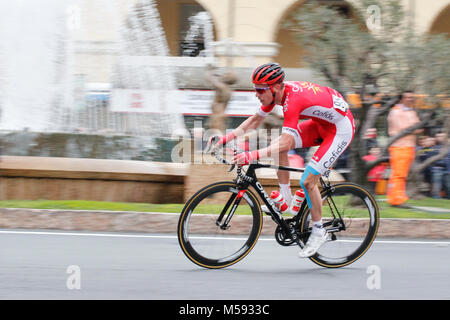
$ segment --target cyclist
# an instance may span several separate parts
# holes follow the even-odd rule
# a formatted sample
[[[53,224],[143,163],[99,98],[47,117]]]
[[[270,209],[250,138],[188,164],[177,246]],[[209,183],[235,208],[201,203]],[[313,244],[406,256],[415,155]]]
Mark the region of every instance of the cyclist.
[[[314,255],[317,251],[328,239],[328,235],[322,225],[322,201],[318,185],[320,175],[329,173],[331,167],[350,144],[353,138],[355,131],[354,119],[347,103],[339,92],[331,88],[304,81],[284,81],[285,74],[281,66],[275,63],[268,63],[257,67],[252,76],[252,80],[257,97],[262,105],[256,113],[247,119],[237,128],[219,139],[218,146],[261,126],[266,116],[273,110],[275,104],[283,107],[284,119],[281,136],[265,148],[241,153],[235,156],[233,162],[243,166],[262,158],[279,155],[279,165],[289,166],[288,151],[295,148],[319,146],[306,167],[299,184],[305,190],[305,197],[311,212],[312,224],[312,233],[304,248],[300,251],[299,256],[305,258]],[[281,193],[289,204],[292,198],[290,187],[289,171],[278,170],[277,174]],[[298,119],[309,119],[300,123]]]

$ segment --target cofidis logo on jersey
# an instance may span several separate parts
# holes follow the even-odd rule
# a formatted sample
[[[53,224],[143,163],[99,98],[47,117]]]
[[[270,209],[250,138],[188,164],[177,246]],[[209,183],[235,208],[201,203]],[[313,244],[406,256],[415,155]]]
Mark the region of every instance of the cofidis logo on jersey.
[[[332,121],[334,120],[334,116],[330,111],[326,111],[314,110],[312,114],[317,117],[322,118],[327,120]]]
[[[324,162],[323,166],[328,169],[337,159],[342,152],[344,151],[346,146],[347,146],[347,142],[345,141],[341,141],[337,146],[331,153],[331,158]]]

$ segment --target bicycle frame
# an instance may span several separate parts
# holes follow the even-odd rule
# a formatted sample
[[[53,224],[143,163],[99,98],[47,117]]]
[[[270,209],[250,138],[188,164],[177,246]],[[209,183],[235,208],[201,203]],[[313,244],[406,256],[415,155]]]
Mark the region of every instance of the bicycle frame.
[[[287,222],[282,218],[281,214],[262,186],[258,181],[256,175],[255,170],[261,168],[272,168],[270,169],[298,172],[304,172],[306,168],[297,168],[285,166],[279,166],[259,163],[257,162],[249,164],[246,174],[242,174],[242,166],[237,165],[237,176],[236,183],[240,192],[230,198],[216,221],[216,225],[223,229],[227,229],[230,221],[241,199],[244,195],[249,186],[253,187],[269,210],[272,219],[281,229],[285,237],[289,237],[296,242],[299,246],[303,247],[303,243],[299,238],[294,229],[290,228]],[[345,224],[331,196],[334,190],[329,181],[325,182],[321,175],[320,182],[322,187],[323,201],[325,198],[328,202],[334,218],[329,223],[324,223],[324,227],[332,226],[328,231],[334,236],[334,232],[345,230]],[[216,158],[224,164],[231,165],[230,171],[232,171],[236,165],[229,162],[217,154],[217,149],[212,152]],[[306,201],[304,201],[298,213],[294,219],[298,222],[306,211]],[[229,207],[234,202],[232,209],[223,223],[222,220]],[[336,211],[338,216],[337,222],[335,213],[333,211],[333,206]],[[237,151],[234,147],[234,154],[237,155]],[[329,203],[331,199],[332,205]]]
[[[260,168],[298,172],[304,173],[306,169],[258,163],[253,161],[243,172],[243,167],[231,163],[214,151],[214,156],[222,163],[231,166],[229,172],[237,167],[237,177],[232,181],[220,181],[204,187],[190,198],[183,209],[178,224],[178,237],[181,248],[187,257],[196,264],[208,268],[223,268],[238,262],[250,252],[256,243],[261,232],[263,223],[261,204],[265,204],[268,208],[267,213],[276,224],[275,239],[282,246],[299,245],[302,249],[311,235],[312,228],[310,224],[310,209],[306,201],[302,203],[299,213],[293,217],[283,216],[274,201],[266,192],[257,177],[256,170]],[[328,234],[327,239],[330,245],[339,248],[339,256],[334,255],[335,251],[331,249],[332,255],[328,255],[328,249],[317,253],[310,257],[311,261],[321,266],[332,268],[342,267],[354,262],[364,254],[374,241],[379,225],[379,212],[376,201],[368,191],[354,183],[340,183],[331,185],[327,175],[319,176],[321,190],[320,193],[325,217],[323,226]],[[233,227],[232,216],[237,215],[247,215],[250,209],[250,217],[237,221],[235,231],[240,234],[241,222],[249,223],[248,236],[233,239],[246,241],[242,246],[237,245],[231,252],[227,251],[223,257],[211,256],[209,252],[204,252],[204,242],[196,242],[194,237],[190,238],[190,233],[194,234],[201,230],[189,227],[196,224],[195,220],[190,222],[190,217],[202,211],[194,212],[200,204],[209,204],[209,199],[217,199],[223,206],[220,212],[212,212],[206,217],[213,225],[209,224],[203,233],[213,236],[204,238],[209,240],[214,239],[221,241],[228,233],[223,231]],[[355,242],[360,244],[348,246],[337,241],[341,237],[355,237]],[[353,225],[353,218],[359,218],[368,219],[369,223],[365,223],[365,219]],[[344,230],[350,232],[338,233]],[[234,156],[238,151],[234,149]],[[232,231],[229,235],[237,233]],[[197,217],[203,217],[200,213]],[[336,241],[333,245],[330,241]],[[244,203],[240,206],[242,199]]]
[[[255,189],[261,199],[270,211],[270,215],[277,225],[279,225],[283,233],[287,237],[291,237],[299,246],[303,247],[303,243],[294,230],[288,226],[287,222],[283,218],[274,203],[259,182],[256,176],[255,170],[261,168],[269,168],[279,170],[298,172],[304,172],[305,168],[297,168],[257,163],[252,163],[249,166],[245,175],[241,173],[241,166],[237,167],[238,175],[236,182],[239,192],[230,198],[220,214],[216,224],[223,229],[228,229],[228,223],[233,215],[241,199],[244,195],[246,190],[251,186]],[[323,190],[325,190],[325,197],[328,199],[333,188],[329,182],[325,182],[321,176],[320,181]],[[306,208],[306,202],[304,202],[301,207],[299,213],[295,218],[298,221],[303,214],[305,214]],[[222,220],[229,207],[234,200],[234,204],[225,221],[222,224]],[[338,211],[339,219],[342,220],[340,216]],[[333,202],[334,207],[336,207]]]

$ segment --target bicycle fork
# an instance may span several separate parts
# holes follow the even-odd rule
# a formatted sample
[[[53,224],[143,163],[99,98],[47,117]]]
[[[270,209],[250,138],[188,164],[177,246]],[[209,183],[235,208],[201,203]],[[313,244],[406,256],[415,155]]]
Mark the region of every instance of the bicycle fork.
[[[231,196],[222,210],[221,213],[216,221],[216,225],[222,229],[223,230],[227,230],[229,227],[229,223],[246,191],[246,189],[240,189],[238,193]],[[232,203],[233,203],[231,210],[228,214],[224,222],[222,223],[223,218],[227,212],[229,208]]]

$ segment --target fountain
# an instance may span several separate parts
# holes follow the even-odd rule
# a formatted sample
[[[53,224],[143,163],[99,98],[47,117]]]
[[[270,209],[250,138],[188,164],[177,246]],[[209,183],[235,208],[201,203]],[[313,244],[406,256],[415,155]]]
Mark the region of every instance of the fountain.
[[[113,78],[113,88],[111,98],[111,104],[112,110],[117,112],[126,111],[130,112],[128,119],[128,130],[136,134],[168,136],[175,132],[184,130],[184,125],[181,113],[178,109],[178,102],[176,98],[176,81],[174,73],[168,63],[169,52],[167,43],[156,6],[152,0],[142,0],[129,8],[127,16],[120,28],[120,36],[118,59]]]
[[[149,160],[150,154],[143,155],[141,150],[156,149],[155,140],[166,138],[177,132],[185,132],[183,118],[173,94],[177,89],[174,71],[170,64],[167,44],[158,13],[153,0],[139,0],[136,5],[119,1],[98,0],[93,4],[86,0],[44,0],[37,2],[24,1],[0,2],[0,125],[3,154],[83,157]],[[87,5],[103,8],[98,20],[117,27],[118,41],[111,44],[110,49],[113,68],[110,82],[113,89],[105,94],[110,97],[108,102],[93,99],[87,95],[86,85],[82,75],[76,74],[75,60],[80,58],[77,54],[88,41],[80,41],[73,27],[74,21],[69,19],[74,7],[82,7]],[[130,6],[125,17],[121,11],[124,4]],[[124,112],[120,108],[125,106],[132,107]],[[90,29],[85,34],[94,32]]]
[[[34,5],[26,1],[0,2],[0,129],[9,130],[50,131],[59,129],[55,124],[55,117],[59,112],[58,108],[63,105],[70,108],[70,75],[68,61],[68,52],[67,29],[65,25],[65,10],[70,1],[54,1],[46,0]]]
[[[190,27],[184,39],[186,44],[181,55],[186,56],[197,56],[196,52],[197,50],[195,43],[196,39],[200,38],[204,45],[204,49],[199,52],[198,56],[209,57],[213,57],[213,53],[211,45],[214,39],[213,32],[213,27],[211,19],[209,15],[205,10],[194,15],[189,18]]]

